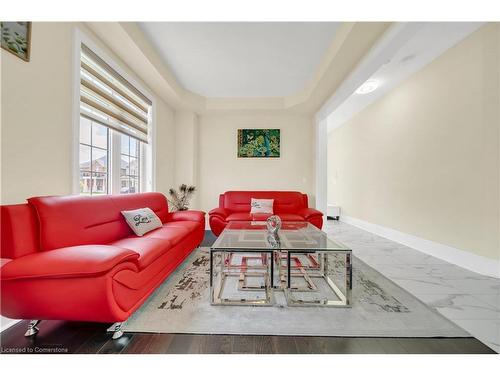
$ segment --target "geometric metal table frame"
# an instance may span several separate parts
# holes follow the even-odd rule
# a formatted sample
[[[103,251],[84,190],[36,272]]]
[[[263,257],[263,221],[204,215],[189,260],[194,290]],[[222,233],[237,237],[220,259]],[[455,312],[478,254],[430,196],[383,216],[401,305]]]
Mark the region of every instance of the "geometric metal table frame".
[[[350,307],[352,298],[352,250],[336,251],[335,252],[318,250],[319,251],[309,250],[287,250],[282,252],[286,252],[286,267],[282,267],[280,261],[279,267],[280,279],[282,282],[282,288],[285,294],[288,306],[315,306],[338,307]],[[331,300],[327,298],[323,298],[311,300],[297,299],[294,296],[294,292],[302,292],[315,291],[315,288],[298,288],[292,285],[292,276],[299,276],[304,277],[303,273],[293,274],[292,260],[294,259],[294,254],[303,254],[308,255],[315,254],[318,256],[319,266],[317,270],[312,269],[304,274],[309,279],[322,278],[333,292],[339,298],[336,300]],[[338,254],[345,254],[345,260],[344,292],[341,290],[329,276],[329,267],[328,256]]]
[[[210,249],[210,304],[216,305],[265,306],[270,306],[274,305],[273,285],[274,269],[273,254],[274,250],[270,249]],[[256,298],[252,299],[244,298],[233,299],[223,297],[222,295],[226,281],[228,277],[238,277],[239,285],[238,290],[252,291],[261,290],[265,293],[265,298]],[[260,254],[258,258],[263,259],[262,266],[253,267],[248,265],[231,265],[232,256],[236,253],[243,254]],[[260,276],[264,278],[264,285],[259,287],[251,286],[247,286],[245,278],[252,276]],[[243,256],[243,259],[248,258]]]
[[[314,306],[337,307],[350,307],[352,298],[352,250],[338,251],[334,253],[330,251],[300,250],[287,250],[257,249],[253,250],[219,249],[210,249],[210,302],[214,305],[271,306],[275,303],[273,294],[274,266],[275,261],[279,272],[280,283],[279,288],[283,290],[288,306]],[[266,293],[264,298],[249,299],[245,298],[232,299],[221,297],[227,277],[239,277],[239,290],[246,290],[251,291],[262,290]],[[339,299],[333,300],[323,298],[310,300],[298,299],[294,297],[294,292],[312,292],[317,290],[311,279],[322,278]],[[338,254],[345,254],[345,262],[344,291],[341,290],[329,276],[328,256]],[[242,256],[242,264],[231,264],[234,253],[247,254],[259,254],[261,259],[267,259],[261,266],[249,266],[244,262],[248,257]],[[307,256],[317,255],[319,265],[308,266],[298,265],[292,266],[293,261],[297,262],[294,254],[303,254]],[[245,285],[245,277],[262,276],[264,280],[264,285],[259,287]],[[292,277],[303,276],[309,287],[301,288],[292,285]],[[282,266],[282,258],[286,259],[286,266]],[[258,272],[259,268],[265,272]],[[300,271],[294,273],[294,269]]]

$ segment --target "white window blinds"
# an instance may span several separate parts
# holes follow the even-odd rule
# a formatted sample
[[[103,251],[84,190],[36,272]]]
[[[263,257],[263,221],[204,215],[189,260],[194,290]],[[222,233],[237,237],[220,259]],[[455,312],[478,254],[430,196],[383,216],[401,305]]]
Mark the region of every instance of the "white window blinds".
[[[82,44],[81,61],[80,108],[80,112],[82,116],[146,143],[148,142],[148,124],[149,114],[152,104],[150,100],[86,46]]]

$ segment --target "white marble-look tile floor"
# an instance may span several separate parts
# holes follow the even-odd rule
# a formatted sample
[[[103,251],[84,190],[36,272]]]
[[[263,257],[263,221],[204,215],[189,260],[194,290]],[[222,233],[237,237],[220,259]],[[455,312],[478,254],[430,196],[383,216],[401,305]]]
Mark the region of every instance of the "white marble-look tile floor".
[[[324,229],[332,238],[338,240],[352,248],[354,255],[378,271],[462,328],[500,354],[500,279],[486,276],[473,272],[393,241],[384,238],[342,222],[334,221],[328,221]]]

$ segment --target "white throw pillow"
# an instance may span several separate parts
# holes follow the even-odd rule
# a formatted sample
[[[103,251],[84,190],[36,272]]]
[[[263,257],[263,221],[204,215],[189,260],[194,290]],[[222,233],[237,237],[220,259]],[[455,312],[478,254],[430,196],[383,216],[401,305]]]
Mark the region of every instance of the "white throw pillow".
[[[122,215],[124,216],[127,223],[137,236],[142,236],[146,233],[157,228],[162,227],[162,223],[158,216],[148,207],[129,211],[121,211]]]
[[[252,214],[261,213],[266,213],[273,214],[273,204],[274,200],[272,199],[257,199],[251,198],[251,209],[250,213]]]

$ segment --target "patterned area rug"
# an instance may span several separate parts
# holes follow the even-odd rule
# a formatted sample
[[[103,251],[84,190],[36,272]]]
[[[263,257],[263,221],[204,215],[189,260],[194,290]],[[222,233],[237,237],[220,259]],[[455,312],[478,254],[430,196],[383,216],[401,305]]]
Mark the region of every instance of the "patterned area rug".
[[[268,307],[238,306],[212,306],[209,302],[209,248],[200,248],[192,253],[186,260],[155,292],[146,302],[124,325],[124,331],[131,332],[227,334],[326,336],[387,337],[471,337],[468,333],[426,305],[357,258],[353,259],[352,308],[298,307],[287,307],[282,291],[275,292],[276,305]]]

